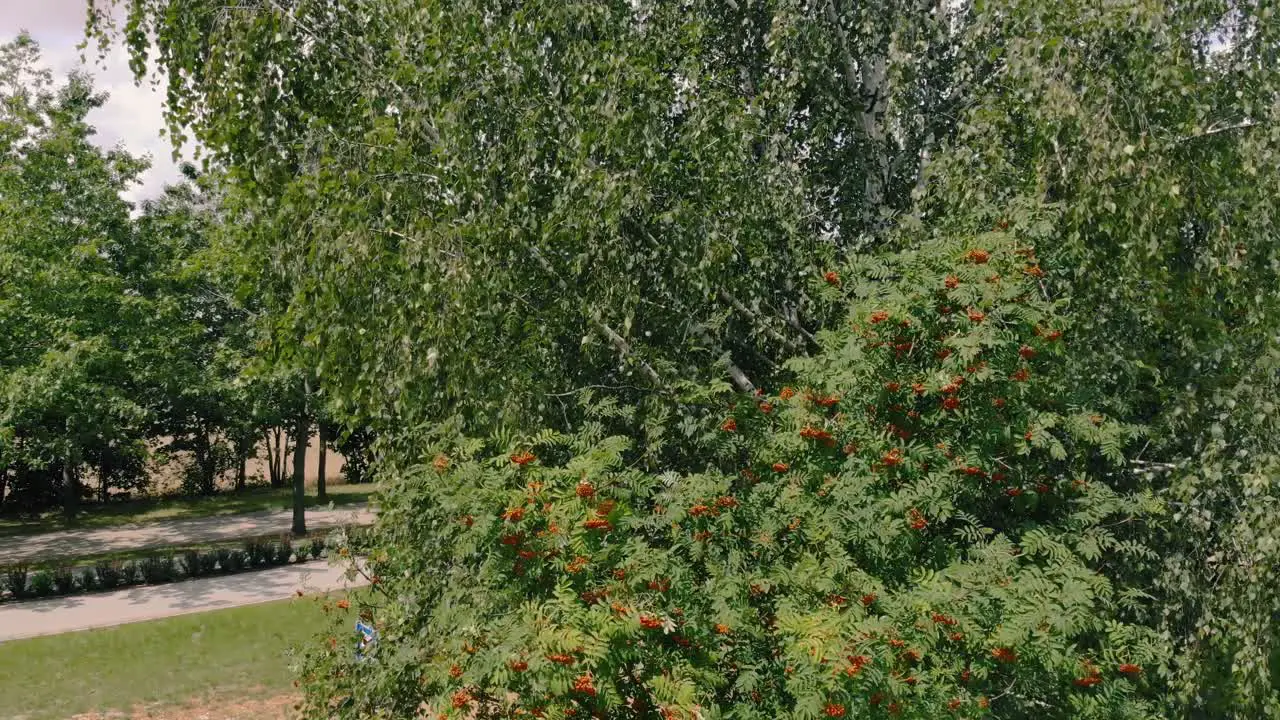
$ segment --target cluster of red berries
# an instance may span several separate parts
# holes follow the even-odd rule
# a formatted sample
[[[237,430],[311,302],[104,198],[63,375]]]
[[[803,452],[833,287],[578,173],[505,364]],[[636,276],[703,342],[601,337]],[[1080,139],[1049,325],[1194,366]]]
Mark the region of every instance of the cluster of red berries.
[[[806,426],[799,432],[802,438],[824,442],[829,442],[833,441],[833,437],[828,431],[810,426]]]
[[[593,679],[591,673],[586,673],[575,678],[573,686],[573,690],[590,696],[595,696],[597,692],[594,686]]]
[[[925,529],[928,523],[923,515],[918,509],[913,508],[908,511],[908,520],[910,528],[917,531]]]
[[[996,647],[991,652],[992,657],[999,662],[1009,664],[1016,662],[1017,658],[1017,654],[1013,649],[1006,647]]]
[[[871,658],[865,655],[851,655],[847,657],[849,665],[845,670],[845,674],[850,677],[856,676],[867,665],[871,663]]]
[[[1085,676],[1074,679],[1074,684],[1079,687],[1089,688],[1102,682],[1102,678],[1097,667],[1087,660],[1082,662],[1085,672]]]
[[[526,465],[537,459],[535,455],[527,450],[512,454],[510,457],[511,462],[517,465],[522,466]]]
[[[467,707],[472,701],[472,696],[466,689],[456,691],[452,696],[451,701],[452,707],[455,709],[462,709]]]

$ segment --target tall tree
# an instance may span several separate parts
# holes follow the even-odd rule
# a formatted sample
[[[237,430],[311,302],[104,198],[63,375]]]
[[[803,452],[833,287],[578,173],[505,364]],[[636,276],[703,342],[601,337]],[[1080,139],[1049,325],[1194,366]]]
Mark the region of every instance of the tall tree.
[[[116,261],[130,242],[129,206],[119,195],[146,165],[119,150],[103,151],[92,143],[93,129],[85,118],[106,99],[93,91],[88,76],[73,73],[61,87],[39,65],[39,48],[27,35],[0,47],[0,270],[5,278],[0,288],[0,375],[5,400],[0,419],[10,437],[21,439],[19,461],[32,468],[43,468],[58,476],[67,513],[74,514],[81,495],[81,463],[92,453],[138,432],[146,414],[137,401],[127,350],[129,340],[148,312],[145,302],[127,293],[126,279],[117,272]]]
[[[127,0],[131,44],[140,62],[153,36],[168,74],[174,135],[191,130],[229,170],[248,247],[270,259],[274,330],[283,358],[320,376],[338,411],[373,426],[394,466],[417,461],[423,424],[457,411],[475,427],[525,428],[626,421],[651,464],[661,437],[692,437],[710,411],[685,402],[702,380],[726,380],[741,390],[778,383],[833,325],[841,259],[874,262],[882,252],[897,261],[940,237],[972,236],[980,224],[1025,238],[1025,267],[1043,297],[1063,304],[1072,349],[1062,391],[1150,434],[1108,478],[1119,489],[1153,491],[1170,512],[1132,521],[1162,557],[1106,566],[1108,580],[1129,589],[1116,616],[1160,629],[1175,652],[1159,678],[1166,716],[1275,717],[1279,538],[1271,516],[1277,506],[1276,357],[1280,357],[1276,225],[1280,14],[1265,0],[908,2],[778,1],[444,3],[427,0],[223,4],[209,0]],[[567,398],[586,388],[606,411],[588,419]]]

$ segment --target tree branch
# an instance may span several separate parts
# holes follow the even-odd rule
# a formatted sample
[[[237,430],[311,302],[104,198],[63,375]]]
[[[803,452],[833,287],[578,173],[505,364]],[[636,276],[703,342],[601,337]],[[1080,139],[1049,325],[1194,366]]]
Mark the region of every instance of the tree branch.
[[[1220,124],[1216,122],[1212,124],[1202,132],[1190,135],[1180,139],[1176,144],[1181,144],[1216,135],[1237,130],[1247,130],[1265,124],[1261,122],[1253,120],[1246,120],[1235,123],[1229,124]]]
[[[803,350],[802,344],[782,334],[766,323],[764,319],[757,313],[749,308],[735,297],[722,288],[718,288],[717,292],[720,299],[751,320],[767,335],[777,341],[794,349]]]
[[[754,392],[756,387],[742,370],[733,361],[729,353],[712,338],[703,325],[695,325],[693,329],[699,340],[711,350],[719,352],[734,385],[741,391],[749,394]]]
[[[660,388],[665,387],[659,375],[653,367],[645,361],[637,357],[627,341],[603,320],[598,309],[593,309],[590,318],[596,330],[608,340],[620,354],[635,361],[647,379],[654,385]],[[537,263],[550,277],[554,279],[563,292],[568,292],[568,286],[560,275],[556,273],[549,263],[535,247],[530,246],[529,251]]]

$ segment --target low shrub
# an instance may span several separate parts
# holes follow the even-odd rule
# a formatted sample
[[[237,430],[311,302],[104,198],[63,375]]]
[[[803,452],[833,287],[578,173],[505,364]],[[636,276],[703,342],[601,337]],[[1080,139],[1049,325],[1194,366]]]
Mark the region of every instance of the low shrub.
[[[293,553],[293,546],[291,541],[288,537],[283,537],[271,546],[271,560],[273,564],[279,565],[288,564]]]
[[[139,564],[139,570],[145,582],[149,584],[157,584],[172,581],[175,575],[174,555],[170,554],[144,557]]]
[[[231,549],[219,551],[219,563],[223,571],[229,573],[233,573],[241,571],[248,563],[247,555],[245,551]]]
[[[75,589],[75,572],[73,568],[69,567],[57,567],[51,571],[51,575],[54,593],[60,595],[71,594]]]
[[[183,570],[187,577],[199,577],[205,574],[200,561],[201,552],[193,549],[191,550],[186,550],[181,553],[181,562]]]
[[[244,543],[243,550],[245,558],[244,562],[247,567],[256,567],[266,562],[269,558],[271,554],[270,547],[268,544],[258,540],[251,540]]]
[[[300,563],[310,557],[311,557],[312,548],[317,544],[310,540],[303,540],[295,545],[294,548],[297,555],[297,559]]]
[[[217,569],[219,556],[216,550],[206,550],[198,553],[197,562],[201,575],[212,575]]]
[[[111,589],[123,583],[124,578],[124,573],[123,564],[117,560],[99,562],[95,566],[95,571],[99,585],[103,589]]]
[[[88,567],[80,569],[77,580],[81,590],[86,591],[91,591],[97,588],[97,574],[94,568]]]
[[[141,577],[140,570],[140,562],[133,560],[127,560],[120,563],[120,579],[119,584],[125,586],[133,585],[138,583]]]
[[[30,577],[30,586],[31,594],[37,597],[46,597],[52,595],[55,591],[53,574],[47,570],[39,570]]]
[[[233,551],[227,548],[220,548],[213,551],[216,558],[217,565],[219,570],[224,573],[233,571],[231,567]],[[238,562],[236,568],[238,571]]]
[[[323,542],[311,541],[308,548],[311,559],[319,559],[323,554],[325,549]]]
[[[5,567],[3,575],[6,586],[15,598],[22,598],[27,596],[29,592],[28,583],[28,578],[30,573],[30,569],[28,565],[22,563]]]

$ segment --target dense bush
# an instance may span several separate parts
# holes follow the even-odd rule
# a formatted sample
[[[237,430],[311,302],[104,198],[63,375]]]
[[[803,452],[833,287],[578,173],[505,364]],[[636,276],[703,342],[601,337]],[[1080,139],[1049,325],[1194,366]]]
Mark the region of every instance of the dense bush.
[[[86,567],[80,569],[78,576],[79,588],[87,592],[94,590],[97,586],[98,575],[94,568]]]
[[[217,551],[211,550],[198,551],[197,560],[197,564],[201,575],[211,575],[216,571],[219,557]]]
[[[294,551],[291,540],[287,537],[282,537],[271,545],[271,563],[278,565],[287,564],[292,556]]]
[[[95,566],[96,574],[101,587],[104,589],[111,589],[122,583],[124,575],[123,563],[113,560],[98,562]]]
[[[28,584],[28,578],[30,571],[29,565],[19,563],[5,568],[4,573],[4,578],[5,584],[15,598],[21,598],[27,596]]]
[[[69,567],[56,567],[51,572],[52,582],[54,592],[59,595],[68,594],[74,591],[75,587],[75,572],[73,568]]]
[[[480,443],[457,441],[388,494],[383,513],[386,550],[374,553],[373,569],[410,602],[389,604],[378,618],[385,652],[377,663],[354,664],[345,648],[315,656],[308,675],[314,712],[338,695],[352,698],[343,717],[407,716],[422,704],[444,717],[506,717],[516,710],[543,716],[797,718],[826,716],[1150,718],[1144,673],[1164,659],[1159,639],[1131,621],[1142,594],[1115,582],[1152,555],[1126,532],[1157,507],[1117,470],[1126,444],[1140,432],[1099,415],[1058,374],[1070,331],[1038,292],[1035,253],[1012,233],[996,233],[850,269],[815,291],[847,304],[847,324],[821,337],[824,352],[793,364],[798,384],[769,396],[736,399],[704,442],[719,466],[691,475],[643,473],[626,463],[629,442],[592,428],[571,439],[548,432],[510,455],[486,456]]]
[[[198,577],[204,574],[204,567],[201,563],[201,552],[198,550],[191,549],[182,551],[181,556],[181,563],[185,574],[189,577]]]
[[[244,561],[248,567],[256,567],[267,561],[271,554],[270,544],[259,540],[251,540],[244,543],[243,547]]]
[[[31,575],[29,588],[30,594],[36,597],[45,597],[54,593],[54,579],[52,573],[47,570],[39,570]]]
[[[218,550],[218,559],[219,565],[223,572],[228,573],[234,573],[249,565],[247,564],[246,555],[243,551],[234,549]]]
[[[168,582],[174,579],[175,573],[174,557],[170,554],[145,557],[139,561],[139,571],[145,583],[152,584]]]

